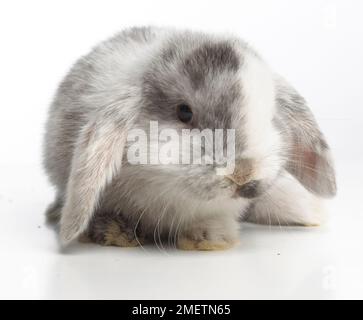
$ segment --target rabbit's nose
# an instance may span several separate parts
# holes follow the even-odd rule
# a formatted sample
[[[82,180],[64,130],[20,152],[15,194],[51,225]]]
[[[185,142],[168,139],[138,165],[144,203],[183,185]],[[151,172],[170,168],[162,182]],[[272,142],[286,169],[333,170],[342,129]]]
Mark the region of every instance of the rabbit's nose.
[[[227,176],[227,177],[239,186],[242,186],[246,184],[250,181],[252,180],[253,172],[253,161],[250,159],[238,159],[237,161],[236,159],[234,170],[232,174]]]
[[[260,182],[257,180],[253,180],[249,182],[242,186],[237,189],[237,194],[241,197],[250,199],[253,198],[257,197],[261,194],[260,189]]]

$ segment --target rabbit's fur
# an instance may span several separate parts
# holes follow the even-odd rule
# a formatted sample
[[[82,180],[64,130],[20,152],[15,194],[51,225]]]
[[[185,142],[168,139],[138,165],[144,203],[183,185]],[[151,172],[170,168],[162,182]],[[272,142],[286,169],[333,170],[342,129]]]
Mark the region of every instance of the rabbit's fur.
[[[162,28],[134,28],[122,32],[102,43],[75,64],[60,86],[50,109],[45,138],[44,163],[51,182],[57,188],[57,198],[48,211],[48,218],[60,219],[60,238],[64,245],[83,234],[95,242],[125,246],[150,241],[160,243],[167,241],[181,248],[206,250],[227,248],[238,240],[239,223],[240,217],[253,222],[279,224],[318,225],[324,217],[320,207],[323,198],[332,196],[336,193],[334,170],[327,144],[303,98],[283,79],[272,71],[256,52],[238,38]],[[159,129],[170,127],[179,130],[187,126],[176,118],[176,105],[187,102],[193,110],[192,128],[235,128],[236,172],[232,178],[216,174],[215,165],[137,165],[128,163],[125,158],[129,145],[126,138],[130,129],[139,128],[148,131],[150,120],[158,121]],[[250,181],[259,181],[245,196],[236,196],[236,188],[239,188],[241,176]]]

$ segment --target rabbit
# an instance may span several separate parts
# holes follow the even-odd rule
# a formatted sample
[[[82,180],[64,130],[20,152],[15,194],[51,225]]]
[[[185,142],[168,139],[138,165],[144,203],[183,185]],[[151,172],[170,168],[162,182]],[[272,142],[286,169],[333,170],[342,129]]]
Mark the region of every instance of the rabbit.
[[[55,201],[47,211],[48,220],[58,221],[60,242],[64,247],[77,239],[105,245],[132,247],[154,242],[157,246],[172,245],[183,250],[223,250],[238,244],[241,221],[269,224],[312,226],[321,224],[325,219],[323,207],[324,199],[336,195],[335,173],[330,149],[304,98],[282,77],[275,72],[251,46],[234,35],[219,35],[161,27],[139,27],[124,30],[95,47],[89,54],[77,61],[60,85],[50,108],[46,128],[44,147],[44,166],[51,183],[56,189]],[[126,157],[131,145],[127,135],[135,128],[150,132],[150,121],[157,121],[160,132],[163,128],[184,129],[233,129],[235,133],[234,170],[217,175],[217,164],[131,164]],[[150,138],[150,147],[156,142]]]

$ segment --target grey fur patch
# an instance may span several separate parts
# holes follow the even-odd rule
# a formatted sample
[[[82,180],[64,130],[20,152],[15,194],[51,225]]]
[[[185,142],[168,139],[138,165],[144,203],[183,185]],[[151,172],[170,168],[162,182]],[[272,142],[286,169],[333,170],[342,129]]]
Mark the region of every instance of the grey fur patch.
[[[216,75],[223,71],[237,72],[241,64],[240,58],[237,55],[232,45],[228,42],[221,42],[219,43],[207,43],[202,45],[189,54],[183,61],[183,69],[190,79],[195,89],[197,89],[204,85],[209,73]]]

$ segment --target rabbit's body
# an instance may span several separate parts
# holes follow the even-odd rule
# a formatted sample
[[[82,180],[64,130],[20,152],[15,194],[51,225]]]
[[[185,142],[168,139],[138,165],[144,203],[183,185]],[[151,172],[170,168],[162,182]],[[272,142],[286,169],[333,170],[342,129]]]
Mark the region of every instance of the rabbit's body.
[[[326,196],[335,193],[334,175],[326,144],[302,98],[285,82],[273,73],[257,54],[243,42],[235,38],[211,36],[200,33],[183,32],[160,28],[140,28],[125,31],[98,46],[87,56],[78,61],[62,83],[50,111],[45,142],[45,166],[51,181],[57,187],[57,200],[49,210],[49,216],[61,216],[61,240],[66,243],[84,232],[94,241],[104,244],[135,245],[143,241],[168,241],[186,249],[219,249],[231,246],[238,238],[238,220],[245,215],[251,222],[312,225],[320,222],[321,216],[315,209],[321,201],[319,196]],[[216,174],[216,165],[184,164],[132,164],[125,160],[131,144],[126,135],[134,128],[149,132],[149,121],[158,121],[159,129],[172,128],[179,131],[185,128],[212,129],[234,129],[236,133],[236,169],[231,176]],[[193,110],[193,121],[187,124],[179,121],[176,115],[176,107],[189,104]],[[155,141],[149,140],[149,146],[155,145]]]

